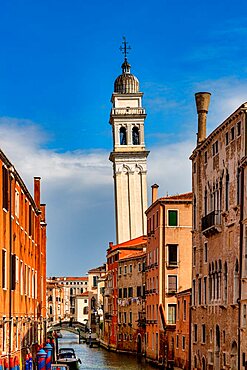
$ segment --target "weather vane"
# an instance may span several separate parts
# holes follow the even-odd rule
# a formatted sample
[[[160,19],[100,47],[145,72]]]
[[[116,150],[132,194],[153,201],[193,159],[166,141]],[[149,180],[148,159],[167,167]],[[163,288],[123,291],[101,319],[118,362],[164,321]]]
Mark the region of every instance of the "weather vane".
[[[129,52],[130,49],[131,51],[131,47],[126,45],[129,43],[127,42],[125,37],[123,35],[123,43],[122,41],[123,46],[120,46],[120,50],[122,53],[122,55],[123,53],[126,61],[127,59],[127,55]]]

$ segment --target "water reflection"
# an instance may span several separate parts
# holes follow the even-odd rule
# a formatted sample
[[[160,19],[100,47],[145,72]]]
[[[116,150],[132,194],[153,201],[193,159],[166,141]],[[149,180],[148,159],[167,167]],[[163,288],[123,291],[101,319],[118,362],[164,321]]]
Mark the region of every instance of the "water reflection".
[[[81,360],[80,370],[93,369],[99,369],[103,370],[108,369],[135,370],[150,369],[154,369],[145,362],[144,358],[138,359],[134,355],[120,354],[108,351],[102,348],[89,348],[89,346],[85,344],[78,344],[78,336],[68,332],[62,331],[63,338],[59,339],[59,347],[73,347],[77,355]]]

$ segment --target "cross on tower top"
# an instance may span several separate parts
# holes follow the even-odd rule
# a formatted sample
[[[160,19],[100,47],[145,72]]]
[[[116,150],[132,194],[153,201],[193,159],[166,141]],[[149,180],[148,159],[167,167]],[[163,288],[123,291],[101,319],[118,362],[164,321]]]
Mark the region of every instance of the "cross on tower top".
[[[122,41],[123,46],[120,46],[120,50],[122,53],[123,55],[124,53],[125,61],[127,61],[127,55],[129,52],[130,49],[131,51],[131,47],[126,45],[129,43],[127,42],[125,37],[123,35],[123,43]]]

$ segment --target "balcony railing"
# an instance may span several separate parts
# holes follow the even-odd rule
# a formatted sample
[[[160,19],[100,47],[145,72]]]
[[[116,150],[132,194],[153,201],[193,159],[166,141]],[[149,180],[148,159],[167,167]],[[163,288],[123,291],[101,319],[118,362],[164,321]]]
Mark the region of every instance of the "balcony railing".
[[[202,231],[204,231],[211,228],[216,228],[220,226],[221,224],[221,212],[220,210],[216,210],[214,211],[213,211],[207,215],[203,217],[202,218]]]
[[[136,107],[134,108],[112,108],[112,114],[117,115],[125,115],[132,114],[130,115],[137,114],[145,114],[145,110],[144,108]]]

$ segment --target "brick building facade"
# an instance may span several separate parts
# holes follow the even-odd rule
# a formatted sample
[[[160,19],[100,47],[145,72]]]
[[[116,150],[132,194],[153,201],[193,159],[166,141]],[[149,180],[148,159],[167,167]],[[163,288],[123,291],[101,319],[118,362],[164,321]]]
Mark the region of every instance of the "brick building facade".
[[[3,152],[0,151],[0,234],[1,256],[0,260],[1,278],[0,289],[1,293],[0,308],[0,356],[18,357],[21,363],[29,349],[35,356],[36,344],[44,342],[46,331],[46,232],[45,205],[40,203],[40,177],[34,177],[34,198],[32,197],[20,176]]]
[[[245,226],[246,224],[246,191],[243,184],[246,179],[245,166],[247,149],[246,136],[246,116],[247,108],[246,103],[242,105],[208,136],[206,136],[206,118],[210,97],[210,93],[197,93],[196,97],[198,116],[198,131],[197,146],[192,153],[193,219],[192,317],[192,367],[200,369],[243,369],[244,361],[247,352],[246,339],[246,302],[247,294],[246,285],[247,263]]]
[[[134,251],[118,261],[118,307],[117,346],[118,350],[141,354],[145,354],[145,329],[146,325],[145,296],[145,275],[146,251]]]
[[[147,218],[148,241],[147,246],[146,285],[146,317],[147,323],[146,330],[147,334],[146,353],[148,359],[156,363],[163,364],[167,366],[174,363],[175,349],[175,338],[177,307],[177,299],[176,294],[181,291],[191,287],[191,247],[192,241],[191,237],[192,211],[192,194],[189,193],[165,197],[157,199],[157,191],[158,185],[152,186],[152,203],[146,212]]]
[[[124,242],[120,244],[113,245],[113,243],[109,243],[109,247],[107,250],[107,271],[105,283],[104,300],[104,317],[102,339],[102,345],[109,349],[117,350],[118,336],[118,291],[118,261],[128,255],[133,251],[143,251],[143,248],[146,248],[146,236],[142,236],[131,240]]]

